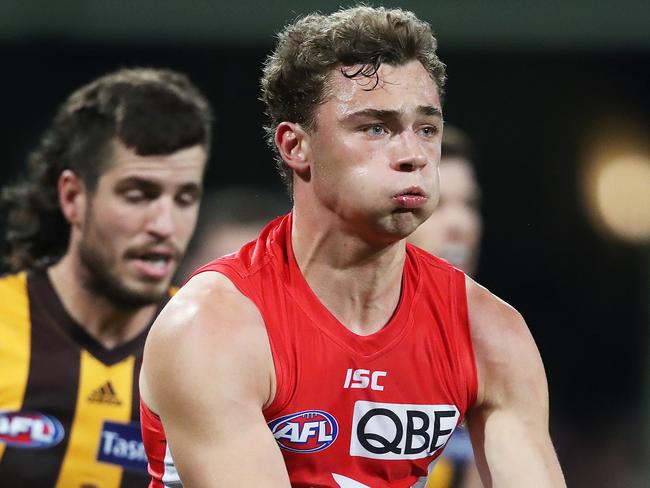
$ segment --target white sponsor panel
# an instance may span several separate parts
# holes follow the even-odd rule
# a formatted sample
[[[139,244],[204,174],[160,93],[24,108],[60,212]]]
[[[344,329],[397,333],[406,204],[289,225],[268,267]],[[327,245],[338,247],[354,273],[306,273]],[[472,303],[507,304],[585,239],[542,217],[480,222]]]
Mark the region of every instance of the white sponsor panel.
[[[458,423],[459,411],[455,405],[426,405],[381,403],[365,401],[357,401],[354,406],[350,450],[350,455],[376,459],[392,460],[411,459],[418,459],[430,456],[445,445]]]
[[[334,473],[332,473],[333,478],[340,488],[372,488],[368,486],[361,483],[357,481],[342,475]]]

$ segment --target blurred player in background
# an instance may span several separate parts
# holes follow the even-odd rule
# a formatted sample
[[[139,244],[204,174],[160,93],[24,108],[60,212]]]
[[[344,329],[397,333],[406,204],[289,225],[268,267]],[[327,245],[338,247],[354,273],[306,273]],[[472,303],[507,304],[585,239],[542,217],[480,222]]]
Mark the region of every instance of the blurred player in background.
[[[440,197],[438,205],[433,213],[407,240],[412,243],[436,256],[441,257],[470,276],[475,275],[478,264],[482,231],[482,218],[480,212],[481,191],[475,176],[473,148],[471,141],[461,130],[453,126],[445,125],[442,143],[442,151],[439,169],[440,177]]]
[[[176,283],[184,283],[196,269],[216,258],[236,251],[247,242],[256,239],[263,227],[272,219],[289,211],[291,204],[285,194],[262,188],[247,186],[233,186],[216,190],[207,190],[203,196],[196,230],[188,248],[186,255],[177,273]]]
[[[439,203],[432,215],[409,236],[408,241],[430,253],[443,258],[470,276],[474,276],[477,268],[482,226],[480,207],[481,192],[474,172],[474,153],[472,143],[466,134],[456,127],[445,124],[441,146]],[[473,458],[473,452],[468,432],[460,426],[452,436],[442,456],[437,460],[427,483],[427,488],[478,488],[482,487]]]
[[[169,70],[125,69],[103,76],[75,91],[63,104],[29,161],[29,179],[3,191],[4,214],[7,218],[7,252],[3,259],[15,273],[0,279],[0,479],[0,485],[16,487],[105,488],[147,487],[146,460],[140,433],[138,376],[145,337],[152,321],[170,295],[170,281],[190,239],[196,221],[211,137],[211,112],[207,101],[184,75]]]

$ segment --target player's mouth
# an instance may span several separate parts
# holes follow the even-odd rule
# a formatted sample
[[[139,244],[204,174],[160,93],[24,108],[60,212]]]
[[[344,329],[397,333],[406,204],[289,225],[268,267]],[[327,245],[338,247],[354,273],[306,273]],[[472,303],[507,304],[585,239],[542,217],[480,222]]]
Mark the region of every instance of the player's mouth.
[[[394,195],[391,199],[401,208],[409,209],[412,208],[418,208],[424,205],[428,200],[428,195],[420,187],[414,186],[415,187],[410,187]]]
[[[166,278],[173,272],[175,263],[174,252],[168,249],[155,249],[142,252],[133,257],[133,261],[139,273],[144,277],[151,280],[160,280]]]

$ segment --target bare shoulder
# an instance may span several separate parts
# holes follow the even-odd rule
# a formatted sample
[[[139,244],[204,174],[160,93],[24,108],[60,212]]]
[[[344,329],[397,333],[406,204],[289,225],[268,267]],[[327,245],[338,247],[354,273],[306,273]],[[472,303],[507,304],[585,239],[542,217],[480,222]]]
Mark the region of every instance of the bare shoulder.
[[[541,358],[533,338],[524,319],[517,310],[469,278],[466,279],[469,318],[472,341],[476,359],[479,381],[479,404],[498,404],[512,400],[513,396],[522,399],[526,398],[543,400],[546,395],[546,380]]]
[[[153,325],[148,341],[154,342],[160,339],[171,338],[181,340],[190,340],[196,334],[200,334],[203,340],[207,340],[214,334],[220,335],[226,333],[234,334],[251,332],[262,320],[258,310],[252,302],[240,292],[228,278],[220,273],[214,272],[205,272],[195,276],[172,297],[167,305],[162,311]]]
[[[228,278],[218,272],[204,272],[194,277],[174,295],[155,321],[146,341],[141,379],[142,397],[155,412],[161,398],[178,397],[184,392],[196,400],[198,395],[209,396],[216,393],[213,385],[218,382],[222,391],[230,391],[234,395],[250,395],[249,400],[265,404],[272,395],[272,360],[264,322],[256,306],[234,286]],[[222,387],[230,384],[239,386],[229,390]]]

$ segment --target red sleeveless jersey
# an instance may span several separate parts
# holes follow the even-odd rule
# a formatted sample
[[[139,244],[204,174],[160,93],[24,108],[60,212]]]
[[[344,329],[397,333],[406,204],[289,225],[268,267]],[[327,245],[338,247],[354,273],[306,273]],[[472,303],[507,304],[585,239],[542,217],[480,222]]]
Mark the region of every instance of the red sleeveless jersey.
[[[226,275],[242,293],[256,304],[265,322],[274,361],[277,387],[274,401],[263,413],[283,455],[293,487],[399,487],[424,486],[429,467],[440,454],[452,433],[476,398],[477,380],[468,322],[464,274],[443,261],[407,243],[400,301],[392,317],[380,331],[368,336],[356,335],[339,322],[318,299],[309,287],[296,263],[291,244],[291,218],[290,214],[270,222],[257,240],[247,244],[238,252],[213,261],[195,272],[215,271]],[[142,409],[143,435],[153,478],[152,487],[162,486],[163,475],[170,481],[176,477],[159,419],[143,404]]]

